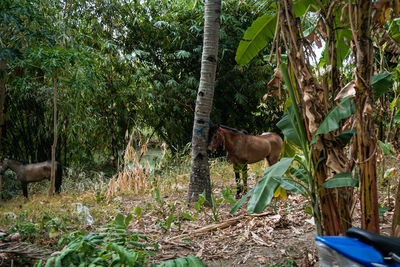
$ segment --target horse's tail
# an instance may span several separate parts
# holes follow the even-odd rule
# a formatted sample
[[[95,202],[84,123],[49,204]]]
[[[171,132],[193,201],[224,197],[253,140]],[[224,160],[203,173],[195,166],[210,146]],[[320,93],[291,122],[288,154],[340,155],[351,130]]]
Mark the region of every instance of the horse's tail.
[[[56,165],[57,165],[56,168],[55,186],[55,191],[58,193],[60,193],[62,181],[62,167],[61,163],[57,162]]]

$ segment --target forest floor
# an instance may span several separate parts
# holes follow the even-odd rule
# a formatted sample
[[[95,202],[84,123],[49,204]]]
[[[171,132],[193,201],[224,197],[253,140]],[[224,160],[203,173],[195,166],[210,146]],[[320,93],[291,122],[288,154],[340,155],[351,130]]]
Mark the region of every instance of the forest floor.
[[[153,243],[157,243],[159,248],[150,259],[150,263],[156,263],[189,255],[197,256],[210,266],[297,266],[314,266],[318,260],[314,242],[315,228],[311,215],[306,213],[307,200],[299,195],[289,194],[287,200],[277,199],[260,214],[246,214],[246,203],[234,214],[228,213],[233,206],[222,199],[221,191],[235,188],[232,167],[227,162],[218,162],[211,165],[211,175],[214,194],[218,202],[214,210],[201,206],[188,205],[186,198],[189,175],[188,168],[169,174],[170,178],[146,182],[138,194],[119,193],[107,198],[99,188],[84,192],[67,190],[49,200],[44,189],[32,189],[37,191],[26,200],[21,196],[15,197],[11,200],[0,202],[0,233],[22,232],[21,241],[27,241],[51,251],[63,249],[56,246],[61,237],[74,230],[83,229],[89,232],[97,232],[118,214],[132,214],[133,218],[129,225],[129,231],[146,235]],[[262,175],[264,167],[262,163],[249,168],[249,186],[253,188]],[[78,202],[88,208],[94,223],[82,223],[82,216],[76,212],[77,206]],[[392,214],[390,210],[380,216],[382,233],[389,233]],[[57,228],[50,231],[43,226],[48,218],[62,218]],[[2,246],[8,241],[0,236],[0,259],[6,263],[14,254],[2,251]],[[357,203],[353,218],[353,226],[359,226],[360,215]],[[382,191],[380,205],[393,207],[393,197],[388,205],[386,195]],[[160,198],[154,197],[155,187],[160,191]],[[9,213],[14,213],[18,217],[10,220]]]

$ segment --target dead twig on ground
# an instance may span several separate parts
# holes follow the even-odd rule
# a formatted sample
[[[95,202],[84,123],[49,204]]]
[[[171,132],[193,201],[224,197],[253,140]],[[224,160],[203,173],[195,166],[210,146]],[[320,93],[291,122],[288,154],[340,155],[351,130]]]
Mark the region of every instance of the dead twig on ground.
[[[213,231],[219,229],[223,229],[235,224],[243,219],[247,217],[259,217],[266,216],[270,214],[270,212],[267,212],[258,214],[241,215],[241,216],[229,219],[227,221],[217,224],[212,224],[201,228],[190,232],[185,234],[183,234],[169,238],[169,239],[166,240],[169,241],[180,239],[191,236],[207,232]]]
[[[12,254],[29,258],[37,260],[43,259],[44,260],[50,257],[52,253],[52,252],[48,250],[26,242],[8,242],[0,244],[0,254]]]

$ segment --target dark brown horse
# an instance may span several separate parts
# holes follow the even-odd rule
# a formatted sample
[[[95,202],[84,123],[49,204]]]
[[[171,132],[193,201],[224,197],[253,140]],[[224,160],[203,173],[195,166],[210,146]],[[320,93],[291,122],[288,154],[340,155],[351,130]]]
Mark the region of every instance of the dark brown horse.
[[[225,126],[215,125],[210,128],[208,143],[208,150],[214,151],[222,142],[227,152],[227,156],[233,165],[237,187],[237,197],[239,197],[242,191],[247,192],[247,164],[250,164],[258,162],[264,159],[267,159],[269,165],[275,164],[279,160],[282,147],[282,139],[278,134],[272,133],[264,133],[259,136],[248,135],[246,131],[241,131]],[[240,182],[240,171],[242,173],[243,187]]]
[[[0,175],[3,175],[6,170],[10,169],[16,173],[16,179],[21,182],[22,187],[23,191],[23,194],[27,199],[28,195],[28,189],[27,187],[28,183],[41,181],[45,179],[51,179],[51,161],[40,162],[40,163],[25,164],[21,161],[7,158],[3,158],[1,164]],[[62,180],[62,167],[60,163],[56,161],[56,166],[55,189],[58,194],[60,191]]]

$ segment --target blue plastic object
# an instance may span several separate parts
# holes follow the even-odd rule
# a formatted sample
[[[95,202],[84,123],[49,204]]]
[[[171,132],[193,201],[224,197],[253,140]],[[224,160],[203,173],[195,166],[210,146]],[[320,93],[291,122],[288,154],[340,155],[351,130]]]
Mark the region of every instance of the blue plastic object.
[[[364,265],[373,267],[372,263],[376,263],[381,264],[385,266],[390,266],[385,263],[381,254],[381,253],[371,246],[364,243],[355,238],[340,236],[317,236],[315,239],[325,244],[340,253],[356,262],[360,263]]]

